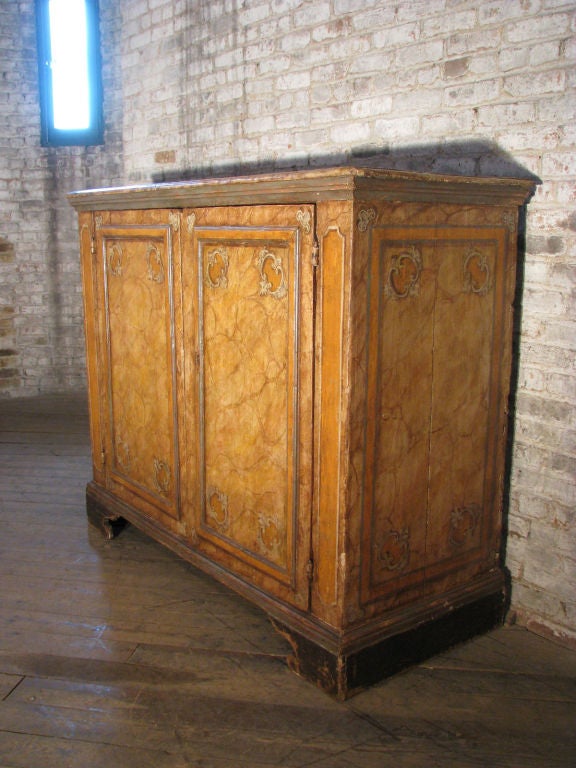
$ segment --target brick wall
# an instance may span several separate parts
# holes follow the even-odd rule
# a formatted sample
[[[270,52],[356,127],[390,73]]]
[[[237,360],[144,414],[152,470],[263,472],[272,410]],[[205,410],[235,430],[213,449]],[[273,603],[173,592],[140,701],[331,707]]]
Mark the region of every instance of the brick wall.
[[[34,3],[3,0],[0,8],[0,396],[28,395],[40,392],[62,391],[85,386],[83,322],[75,216],[64,196],[72,189],[120,181],[121,175],[120,132],[109,124],[106,148],[40,148],[40,125]],[[111,41],[118,26],[110,12],[103,15],[103,26]],[[113,108],[122,95],[113,93],[108,99],[110,115],[119,112]],[[114,81],[109,60],[105,73],[109,86]]]
[[[576,640],[576,499],[575,244],[576,6],[573,0],[465,0],[197,0],[100,0],[107,109],[107,143],[103,149],[46,151],[39,148],[31,2],[4,1],[0,7],[3,120],[0,124],[0,273],[3,279],[0,306],[0,378],[7,394],[75,385],[83,380],[79,323],[80,313],[75,231],[62,197],[67,188],[165,179],[260,168],[288,168],[358,159],[396,168],[484,175],[536,176],[542,181],[527,213],[511,487],[507,562],[513,577],[513,609],[521,622]]]

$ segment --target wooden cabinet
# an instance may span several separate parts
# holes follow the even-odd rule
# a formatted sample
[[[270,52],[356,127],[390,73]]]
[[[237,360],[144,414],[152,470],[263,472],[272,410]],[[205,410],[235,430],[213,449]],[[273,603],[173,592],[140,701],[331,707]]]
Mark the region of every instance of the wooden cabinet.
[[[467,179],[350,168],[324,170],[72,193],[70,200],[79,213],[84,289],[94,477],[87,490],[88,517],[111,537],[120,521],[126,519],[264,608],[293,645],[292,668],[340,698],[385,675],[499,622],[505,601],[502,531],[502,512],[518,211],[533,189],[531,182],[508,179]]]

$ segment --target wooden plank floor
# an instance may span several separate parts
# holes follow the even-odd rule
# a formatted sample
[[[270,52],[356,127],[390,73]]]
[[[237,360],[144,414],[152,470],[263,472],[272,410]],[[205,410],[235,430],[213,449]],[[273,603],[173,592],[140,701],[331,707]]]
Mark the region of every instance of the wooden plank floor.
[[[273,766],[328,768],[483,768],[495,766],[560,768],[576,766],[576,653],[517,628],[501,628],[388,680],[340,705],[289,671],[283,661],[288,648],[259,611],[130,527],[110,543],[87,525],[84,510],[84,488],[90,473],[86,409],[83,396],[0,401],[0,767],[11,768],[269,768]]]

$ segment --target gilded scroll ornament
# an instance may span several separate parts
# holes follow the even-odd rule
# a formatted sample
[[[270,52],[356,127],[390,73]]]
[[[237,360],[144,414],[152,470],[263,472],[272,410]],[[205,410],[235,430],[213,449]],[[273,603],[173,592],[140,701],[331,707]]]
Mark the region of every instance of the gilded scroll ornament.
[[[180,228],[180,214],[175,211],[170,211],[168,215],[168,220],[175,232],[178,232]]]
[[[400,571],[405,570],[408,565],[410,556],[410,548],[409,543],[410,535],[408,529],[404,529],[401,531],[391,530],[386,533],[379,543],[374,544],[374,548],[377,562],[382,570],[391,571]]]
[[[210,486],[206,493],[206,514],[217,528],[223,531],[227,529],[229,524],[228,509],[228,496],[214,486]]]
[[[502,222],[507,229],[512,235],[516,230],[516,217],[515,213],[505,211],[502,215]]]
[[[468,506],[458,507],[452,510],[450,520],[449,540],[451,545],[457,547],[465,545],[473,536],[478,526],[481,515],[481,508],[476,503]]]
[[[371,224],[376,220],[376,210],[373,208],[366,209],[361,209],[358,214],[357,227],[360,232],[366,232]]]
[[[491,278],[489,266],[484,255],[474,248],[466,255],[464,266],[464,286],[466,291],[480,295],[484,295],[488,292],[491,282]]]
[[[171,479],[171,473],[169,465],[166,462],[154,457],[154,467],[153,480],[155,488],[162,494],[165,495],[169,494]]]
[[[416,294],[418,282],[422,271],[422,260],[421,253],[412,245],[409,249],[393,256],[386,287],[386,293],[390,296],[397,298],[404,298]]]
[[[270,515],[259,514],[258,519],[258,540],[261,547],[266,553],[274,557],[278,556],[281,545],[280,527],[277,521]]]
[[[163,283],[165,278],[164,267],[160,250],[154,243],[149,243],[146,254],[147,266],[147,277],[150,281],[158,283]]]
[[[123,270],[123,252],[121,247],[118,243],[114,243],[109,246],[108,253],[108,258],[109,270],[112,275],[116,277],[122,276]]]
[[[257,259],[257,264],[260,274],[260,295],[263,296],[269,295],[279,300],[285,297],[288,291],[286,278],[280,256],[266,249],[262,249],[259,253]]]
[[[196,215],[195,213],[191,213],[187,215],[186,219],[186,223],[187,231],[189,234],[193,234],[196,222]]]
[[[305,233],[308,234],[311,232],[311,214],[309,210],[298,210],[296,216],[297,221],[302,228]]]
[[[206,258],[205,275],[205,280],[208,286],[214,289],[221,287],[226,289],[228,285],[228,278],[227,278],[229,263],[227,252],[225,248],[215,248],[208,253]]]

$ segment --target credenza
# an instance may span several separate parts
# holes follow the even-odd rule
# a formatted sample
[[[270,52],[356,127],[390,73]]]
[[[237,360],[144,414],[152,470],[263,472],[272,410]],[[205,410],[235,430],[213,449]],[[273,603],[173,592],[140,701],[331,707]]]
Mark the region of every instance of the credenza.
[[[453,177],[352,167],[311,170],[73,192],[68,198],[78,212],[83,282],[93,477],[87,488],[87,517],[111,538],[126,520],[264,609],[291,646],[290,666],[340,700],[385,676],[499,623],[506,604],[503,528],[503,506],[519,212],[534,189],[528,180]]]

